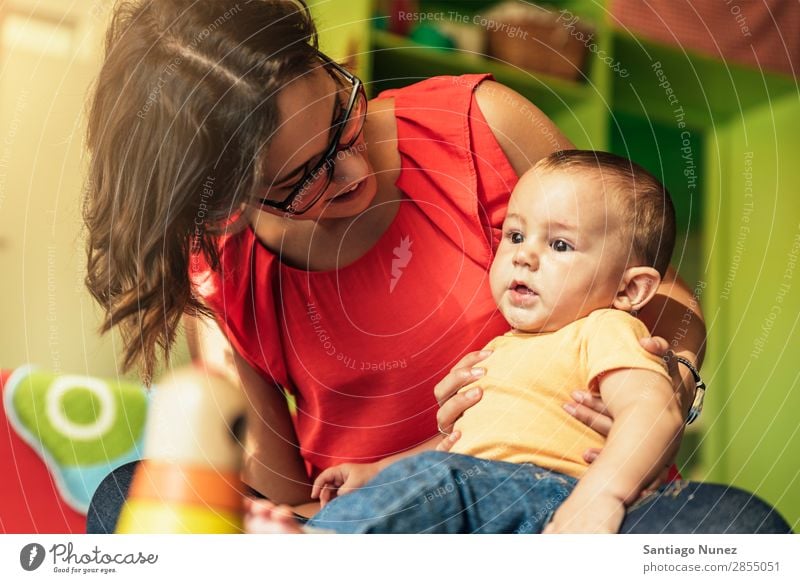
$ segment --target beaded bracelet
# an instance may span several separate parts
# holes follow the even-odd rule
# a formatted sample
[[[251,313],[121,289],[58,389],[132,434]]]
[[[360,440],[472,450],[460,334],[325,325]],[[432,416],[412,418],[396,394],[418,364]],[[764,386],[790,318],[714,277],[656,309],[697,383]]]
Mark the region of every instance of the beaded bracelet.
[[[700,415],[702,411],[706,386],[701,377],[697,369],[688,359],[675,355],[676,361],[686,366],[692,373],[695,383],[695,393],[693,403],[688,413],[686,421],[686,425],[693,423]]]

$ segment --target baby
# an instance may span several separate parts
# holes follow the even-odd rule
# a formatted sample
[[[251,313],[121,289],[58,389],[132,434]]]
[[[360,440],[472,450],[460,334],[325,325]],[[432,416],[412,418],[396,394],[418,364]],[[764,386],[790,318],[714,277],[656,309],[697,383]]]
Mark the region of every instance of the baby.
[[[454,425],[461,437],[445,452],[427,452],[402,459],[379,472],[383,464],[347,464],[324,470],[314,485],[314,496],[347,484],[349,493],[333,499],[309,522],[309,526],[344,532],[618,532],[628,506],[662,469],[681,436],[684,420],[663,361],[643,349],[638,340],[651,335],[635,315],[654,295],[669,264],[675,237],[674,211],[667,191],[652,175],[628,160],[605,152],[560,151],[540,161],[520,179],[511,196],[500,242],[490,271],[491,293],[512,330],[486,345],[493,352],[483,363],[487,373],[478,382],[485,396]],[[568,414],[561,407],[575,386],[587,386],[601,397],[615,423],[606,440]],[[252,532],[301,531],[286,508],[260,501],[251,505],[246,527]],[[590,466],[581,455],[587,448],[603,448]]]

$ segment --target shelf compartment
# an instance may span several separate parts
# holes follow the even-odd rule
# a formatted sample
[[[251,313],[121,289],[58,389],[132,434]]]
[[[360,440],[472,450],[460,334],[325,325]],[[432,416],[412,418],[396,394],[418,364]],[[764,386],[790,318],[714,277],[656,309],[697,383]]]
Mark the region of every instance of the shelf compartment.
[[[497,81],[511,87],[544,109],[569,108],[575,101],[582,101],[593,96],[596,91],[589,85],[570,81],[540,73],[519,69],[483,56],[467,54],[455,49],[441,49],[422,45],[403,37],[379,30],[372,30],[374,71],[391,71],[392,78],[374,79],[373,94],[385,89],[400,87],[428,77],[445,74],[491,73]]]
[[[727,122],[736,117],[744,117],[748,109],[797,92],[796,82],[789,77],[718,60],[712,57],[684,51],[681,47],[670,46],[639,38],[625,31],[614,29],[611,34],[614,55],[626,69],[637,73],[628,80],[614,76],[612,101],[615,109],[636,116],[642,116],[670,124],[676,124],[676,108],[682,106],[686,124],[694,129],[705,128]],[[669,103],[666,88],[660,84],[667,81],[677,100],[673,105]],[[653,68],[654,63],[660,63],[660,73]]]

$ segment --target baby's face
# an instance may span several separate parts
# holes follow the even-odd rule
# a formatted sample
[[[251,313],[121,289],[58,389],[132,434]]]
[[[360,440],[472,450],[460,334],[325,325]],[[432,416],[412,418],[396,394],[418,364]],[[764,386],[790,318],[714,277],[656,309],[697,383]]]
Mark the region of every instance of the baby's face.
[[[548,171],[525,174],[513,191],[503,229],[503,237],[491,268],[490,279],[493,296],[501,312],[513,328],[525,332],[555,331],[597,309],[610,307],[618,290],[622,289],[621,282],[628,261],[629,249],[624,241],[622,223],[613,194],[605,194],[600,180],[582,171]]]

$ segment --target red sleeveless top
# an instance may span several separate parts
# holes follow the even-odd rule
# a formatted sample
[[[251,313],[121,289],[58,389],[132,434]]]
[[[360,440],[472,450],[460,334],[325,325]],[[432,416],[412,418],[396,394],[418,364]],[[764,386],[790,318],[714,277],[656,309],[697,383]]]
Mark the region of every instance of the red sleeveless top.
[[[474,88],[490,75],[466,75],[458,77],[435,77],[402,89],[383,92],[377,99],[394,97],[399,152],[403,163],[396,184],[404,195],[393,223],[370,251],[352,264],[336,271],[310,272],[286,266],[257,240],[251,228],[220,240],[221,273],[211,273],[202,257],[193,256],[190,268],[197,292],[214,312],[218,322],[237,351],[261,374],[288,390],[296,399],[295,430],[311,477],[326,467],[349,461],[371,462],[415,446],[436,435],[434,387],[465,353],[482,348],[492,338],[507,331],[509,326],[497,310],[489,289],[488,270],[498,242],[508,199],[517,177],[474,101]]]

